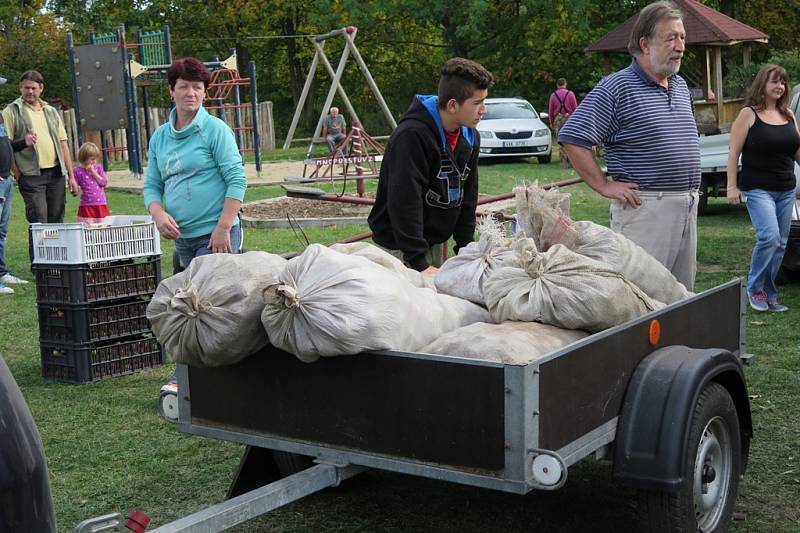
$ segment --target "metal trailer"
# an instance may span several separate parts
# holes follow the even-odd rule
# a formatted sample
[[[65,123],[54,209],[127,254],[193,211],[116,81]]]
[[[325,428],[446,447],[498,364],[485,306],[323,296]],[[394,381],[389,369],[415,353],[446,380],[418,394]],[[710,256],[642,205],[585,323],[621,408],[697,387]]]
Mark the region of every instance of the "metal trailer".
[[[154,530],[158,532],[222,530],[345,479],[369,467],[519,494],[537,490],[556,490],[565,484],[570,466],[591,454],[612,460],[614,477],[638,489],[643,531],[726,531],[732,517],[739,481],[747,462],[752,425],[743,365],[745,359],[745,292],[741,280],[732,281],[623,324],[588,337],[522,366],[450,356],[385,351],[323,359],[309,365],[271,346],[235,365],[212,368],[178,367],[180,431],[245,444],[247,448],[225,502]]]

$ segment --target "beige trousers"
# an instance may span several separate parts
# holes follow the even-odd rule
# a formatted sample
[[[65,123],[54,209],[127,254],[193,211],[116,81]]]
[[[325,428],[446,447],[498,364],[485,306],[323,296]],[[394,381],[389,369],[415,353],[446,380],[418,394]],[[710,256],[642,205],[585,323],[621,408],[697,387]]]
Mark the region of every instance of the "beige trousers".
[[[623,209],[621,202],[614,200],[611,204],[611,229],[625,236],[643,248],[666,267],[688,290],[693,291],[696,273],[697,223],[697,213],[698,191],[694,190],[689,192],[658,191],[636,191],[642,202],[638,208]]]

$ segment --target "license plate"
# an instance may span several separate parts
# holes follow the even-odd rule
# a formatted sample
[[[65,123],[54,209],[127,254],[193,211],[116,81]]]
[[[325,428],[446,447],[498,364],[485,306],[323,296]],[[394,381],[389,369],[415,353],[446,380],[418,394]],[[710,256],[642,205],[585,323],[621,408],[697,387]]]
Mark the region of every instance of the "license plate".
[[[502,147],[514,147],[527,146],[529,141],[525,140],[514,140],[510,141],[503,141],[502,143]]]

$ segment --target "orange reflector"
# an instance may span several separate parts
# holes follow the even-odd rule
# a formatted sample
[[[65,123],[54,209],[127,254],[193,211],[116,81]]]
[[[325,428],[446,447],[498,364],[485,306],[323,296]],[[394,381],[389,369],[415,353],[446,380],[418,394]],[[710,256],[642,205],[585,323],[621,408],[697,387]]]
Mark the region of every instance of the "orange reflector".
[[[648,339],[651,346],[657,345],[660,339],[661,332],[661,328],[659,320],[653,319],[650,324]]]

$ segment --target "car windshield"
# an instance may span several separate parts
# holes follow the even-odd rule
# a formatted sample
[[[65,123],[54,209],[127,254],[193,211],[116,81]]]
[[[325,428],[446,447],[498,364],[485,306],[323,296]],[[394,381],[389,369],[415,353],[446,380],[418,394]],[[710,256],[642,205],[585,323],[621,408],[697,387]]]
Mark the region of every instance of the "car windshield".
[[[518,101],[520,102],[508,102],[486,103],[487,113],[482,120],[505,119],[535,119],[539,117],[533,107],[527,102]]]

